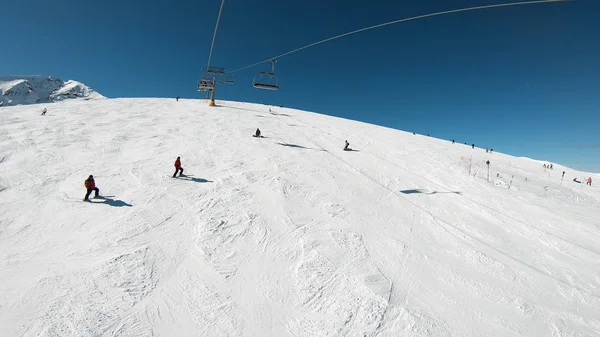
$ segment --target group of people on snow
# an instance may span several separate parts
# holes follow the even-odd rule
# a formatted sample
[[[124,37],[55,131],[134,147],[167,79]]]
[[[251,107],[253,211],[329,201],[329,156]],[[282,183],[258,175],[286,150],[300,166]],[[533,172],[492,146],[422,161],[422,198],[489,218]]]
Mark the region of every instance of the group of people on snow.
[[[89,198],[92,192],[95,192],[94,198],[99,198],[99,189],[96,187],[95,182],[93,175],[91,175],[85,180],[84,185],[87,191],[83,201],[90,201]],[[175,172],[172,177],[174,178],[177,177],[178,172],[180,177],[186,177],[183,173],[184,170],[181,163],[181,158],[178,156],[174,162]],[[257,128],[253,137],[262,137],[261,130]],[[346,139],[344,149],[346,151],[350,150],[349,143]],[[553,169],[553,164],[544,164],[543,166],[544,168]],[[585,184],[591,186],[592,182],[592,178],[588,177]],[[575,178],[572,180],[577,183],[582,183]],[[42,115],[45,115],[47,110],[44,108]],[[472,144],[473,150],[476,144]],[[489,149],[489,153],[493,151],[493,149]],[[453,138],[452,142],[454,145],[455,141]],[[486,147],[486,153],[488,150]],[[563,172],[563,178],[565,173]],[[179,98],[177,96],[177,101]],[[488,163],[489,166],[489,160]],[[496,175],[499,176],[499,174]]]
[[[490,149],[486,148],[486,153],[490,153],[493,152],[493,149]],[[475,148],[475,144],[474,144],[471,145],[473,150]],[[453,138],[452,140],[452,144],[455,144],[455,140]],[[464,145],[467,145],[467,143],[464,143]],[[429,137],[429,134],[428,135]]]
[[[85,196],[83,200],[90,202],[89,197],[93,191],[95,193],[94,198],[103,198],[99,196],[99,190],[96,186],[95,181],[93,175],[91,175],[85,180],[84,185],[87,191]],[[179,177],[186,177],[183,173],[184,169],[182,167],[181,160],[179,155],[174,163],[175,168],[175,172],[172,177],[175,178],[179,172]]]
[[[96,186],[95,181],[93,175],[91,175],[85,180],[84,185],[87,191],[83,201],[90,201],[89,197],[92,192],[95,192],[94,198],[101,198],[99,195],[99,190]],[[176,179],[177,175],[178,173],[180,177],[186,177],[183,173],[184,170],[181,163],[181,159],[178,155],[174,163],[175,171],[172,177]],[[261,132],[259,128],[257,128],[255,133],[252,137],[262,137]],[[346,139],[344,150],[350,150],[349,143]]]

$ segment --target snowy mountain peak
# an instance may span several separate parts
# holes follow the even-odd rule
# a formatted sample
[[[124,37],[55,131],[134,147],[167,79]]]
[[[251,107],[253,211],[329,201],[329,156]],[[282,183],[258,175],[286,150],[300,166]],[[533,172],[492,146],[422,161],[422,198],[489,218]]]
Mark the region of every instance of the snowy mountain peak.
[[[52,102],[61,101],[65,99],[103,99],[105,97],[96,92],[91,88],[80,82],[71,80],[64,82],[58,78],[50,76],[0,76],[0,106],[9,106]]]

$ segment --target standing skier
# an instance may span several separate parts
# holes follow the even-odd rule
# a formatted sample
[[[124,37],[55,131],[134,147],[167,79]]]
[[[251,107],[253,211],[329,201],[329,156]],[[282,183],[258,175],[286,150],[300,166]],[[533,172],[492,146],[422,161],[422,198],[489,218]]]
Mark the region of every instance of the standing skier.
[[[41,116],[45,116],[45,115],[47,111],[47,110],[48,109],[44,108],[41,114]]]
[[[173,173],[173,177],[174,179],[179,171],[180,178],[183,174],[183,168],[181,166],[180,156],[179,158],[178,156],[174,164],[174,165],[176,169],[174,175]]]
[[[255,133],[254,137],[261,137],[261,132],[259,128],[257,128]]]
[[[346,139],[345,141],[345,145],[344,150],[349,150],[349,143]]]
[[[592,184],[592,178],[590,177],[589,176],[586,182],[587,185],[591,186]]]
[[[87,191],[84,200],[90,202],[89,197],[92,191],[96,192],[95,193],[94,199],[99,197],[99,190],[95,185],[95,181],[92,174],[85,181],[84,186],[86,187]]]

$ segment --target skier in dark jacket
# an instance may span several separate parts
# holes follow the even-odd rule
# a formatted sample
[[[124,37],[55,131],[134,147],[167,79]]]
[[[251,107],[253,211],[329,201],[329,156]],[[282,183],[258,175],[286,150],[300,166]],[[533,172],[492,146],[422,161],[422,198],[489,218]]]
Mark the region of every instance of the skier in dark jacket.
[[[254,137],[261,137],[261,132],[259,128],[257,128],[255,133]]]
[[[84,201],[90,201],[89,197],[92,191],[96,192],[94,198],[98,198],[99,196],[99,189],[95,186],[95,181],[92,174],[85,180],[84,186],[86,187],[87,191],[87,192],[84,198]]]
[[[345,141],[345,145],[344,150],[349,150],[349,143],[346,139]]]

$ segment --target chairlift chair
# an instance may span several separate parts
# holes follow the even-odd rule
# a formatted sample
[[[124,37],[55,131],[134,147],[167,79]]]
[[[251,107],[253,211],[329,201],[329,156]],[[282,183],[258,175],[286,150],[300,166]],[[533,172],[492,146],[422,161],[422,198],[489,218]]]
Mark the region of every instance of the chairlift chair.
[[[232,74],[225,73],[222,78],[222,83],[227,84],[235,84],[234,77],[234,75]]]
[[[198,84],[198,91],[206,92],[204,91],[210,91],[214,89],[214,86],[212,82],[212,79],[204,78],[202,78]]]
[[[276,60],[269,60],[272,64],[272,68],[270,72],[260,72],[254,77],[253,84],[254,87],[259,89],[274,90],[279,90],[278,81],[278,76],[274,72],[275,64]]]

